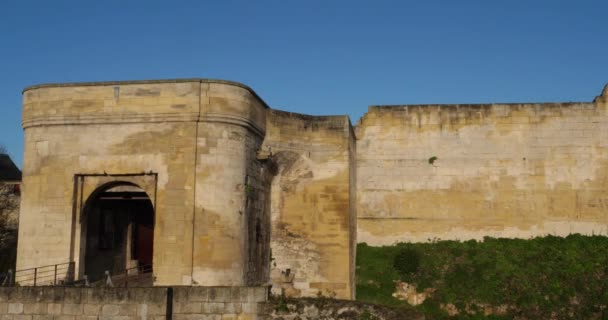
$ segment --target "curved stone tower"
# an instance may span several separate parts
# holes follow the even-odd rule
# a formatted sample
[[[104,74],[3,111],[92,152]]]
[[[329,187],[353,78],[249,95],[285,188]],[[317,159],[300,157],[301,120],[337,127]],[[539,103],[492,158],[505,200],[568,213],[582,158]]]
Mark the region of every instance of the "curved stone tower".
[[[147,263],[152,265],[155,285],[251,285],[267,282],[269,251],[267,200],[268,186],[263,164],[255,158],[264,137],[267,105],[249,87],[233,82],[202,79],[110,82],[38,85],[26,88],[23,95],[23,126],[25,133],[23,188],[17,270],[74,261],[76,274],[92,276],[93,268],[85,269],[87,259],[105,259],[102,264],[114,274]]]

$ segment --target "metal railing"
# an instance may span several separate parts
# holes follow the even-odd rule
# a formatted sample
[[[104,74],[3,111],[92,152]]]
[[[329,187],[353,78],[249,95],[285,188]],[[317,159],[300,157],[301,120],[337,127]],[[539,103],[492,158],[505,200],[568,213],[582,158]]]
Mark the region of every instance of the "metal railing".
[[[143,283],[146,287],[145,282],[152,282],[152,265],[143,265],[135,267],[128,268],[114,275],[112,275],[106,270],[105,283],[106,286],[124,287],[135,286],[142,286]]]
[[[86,274],[82,280],[75,281],[75,266],[74,262],[65,263],[45,266],[14,271],[10,270],[6,273],[0,274],[0,286],[88,286],[122,287],[137,286],[151,286],[153,282],[152,269],[152,265],[144,265],[125,269],[112,276],[109,271],[105,271],[103,279],[90,284]]]
[[[45,266],[19,270],[13,272],[9,270],[0,281],[0,286],[54,286],[71,285],[74,281],[74,275],[75,266],[74,262],[68,262],[59,264]]]
[[[13,283],[13,273],[11,269],[10,269],[5,273],[0,273],[0,287],[3,287],[8,286]]]
[[[110,271],[105,271],[104,279],[92,284],[94,286],[119,287],[140,286],[146,287],[152,286],[153,280],[152,271],[152,265],[143,265],[125,269],[121,271],[114,275],[111,275]]]

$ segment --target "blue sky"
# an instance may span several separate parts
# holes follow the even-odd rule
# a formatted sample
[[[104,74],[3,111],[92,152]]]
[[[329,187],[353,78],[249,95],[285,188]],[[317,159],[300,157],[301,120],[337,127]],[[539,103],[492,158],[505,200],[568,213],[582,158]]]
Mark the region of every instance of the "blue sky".
[[[125,1],[17,1],[0,1],[0,144],[5,145],[18,164],[22,163],[23,135],[20,125],[21,91],[23,87],[38,83],[197,77],[233,80],[248,84],[273,108],[309,114],[348,114],[354,124],[373,104],[591,101],[608,81],[608,1],[572,0],[452,1],[331,1]]]

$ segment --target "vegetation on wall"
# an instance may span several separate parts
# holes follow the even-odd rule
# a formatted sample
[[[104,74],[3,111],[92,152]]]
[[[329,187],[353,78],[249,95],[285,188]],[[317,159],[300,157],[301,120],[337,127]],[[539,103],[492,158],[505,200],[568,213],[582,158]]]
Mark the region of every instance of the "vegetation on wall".
[[[14,193],[14,186],[0,183],[0,273],[5,272],[9,269],[15,269],[17,238],[17,226],[15,222],[16,220],[14,216],[18,205],[18,199]]]
[[[357,251],[357,300],[392,305],[408,304],[391,296],[398,280],[416,285],[418,293],[432,287],[432,294],[417,308],[433,319],[608,319],[608,237],[572,235],[565,238],[550,236],[528,240],[485,238],[483,242],[436,241],[431,243],[405,243],[382,247],[373,247],[359,243]]]
[[[402,306],[396,307],[365,303],[360,301],[344,300],[337,299],[330,297],[320,296],[316,298],[290,298],[283,296],[271,296],[269,300],[268,307],[272,319],[281,320],[294,319],[353,320],[421,320],[426,318],[421,313],[408,306]]]

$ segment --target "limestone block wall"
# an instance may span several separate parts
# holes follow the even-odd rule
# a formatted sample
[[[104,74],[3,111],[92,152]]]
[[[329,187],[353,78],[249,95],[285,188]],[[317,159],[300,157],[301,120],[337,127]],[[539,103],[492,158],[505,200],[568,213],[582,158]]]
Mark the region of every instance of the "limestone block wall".
[[[277,167],[277,173],[272,182],[271,191],[271,280],[276,294],[282,292],[289,296],[335,295],[340,298],[354,298],[354,269],[353,265],[355,236],[353,232],[355,211],[350,195],[355,185],[350,178],[353,171],[352,154],[354,136],[348,118],[344,116],[315,117],[272,110],[268,115],[266,140],[261,150],[270,154]]]
[[[248,198],[255,189],[261,198],[269,187],[260,181],[261,173],[255,162],[257,153],[263,140],[266,124],[266,105],[248,90],[238,87],[229,87],[210,84],[203,91],[201,102],[201,121],[198,125],[196,171],[197,177],[196,190],[194,251],[193,260],[193,282],[204,285],[228,285],[259,284],[265,283],[267,275],[248,272],[263,263],[268,263],[267,259],[260,259],[256,265],[250,264],[250,259],[269,255],[268,244],[264,251],[252,257],[248,251],[257,249],[252,247],[247,236],[249,228],[256,229],[255,222],[259,216],[262,224],[267,225],[269,207],[262,206],[254,207]],[[269,242],[267,236],[263,241]]]
[[[156,285],[202,284],[201,275],[208,279],[206,285],[241,285],[245,283],[247,259],[244,237],[249,226],[239,213],[243,202],[243,191],[238,189],[244,182],[248,173],[247,159],[253,158],[264,134],[266,106],[251,89],[239,84],[221,81],[200,79],[179,80],[62,84],[36,86],[25,89],[23,97],[23,124],[25,135],[23,181],[17,269],[47,265],[76,260],[78,274],[82,274],[79,260],[81,225],[78,203],[86,201],[87,194],[107,179],[86,179],[79,185],[74,176],[108,175],[109,180],[121,180],[116,175],[154,174],[155,180],[150,189],[143,185],[155,207],[154,251],[153,264]]]
[[[607,178],[608,172],[608,113],[606,102],[607,88],[593,103],[581,103],[373,106],[357,126],[357,181],[358,241],[376,245],[388,244],[400,241],[427,241],[431,239],[479,239],[484,236],[524,238],[548,234],[565,235],[572,233],[595,234],[608,234]]]
[[[147,320],[173,319],[175,320],[199,318],[220,319],[239,319],[248,320],[263,319],[266,313],[267,287],[179,287],[171,288],[163,287],[141,288],[75,288],[53,287],[2,287],[0,291],[0,318],[29,320],[40,319],[98,319]]]

